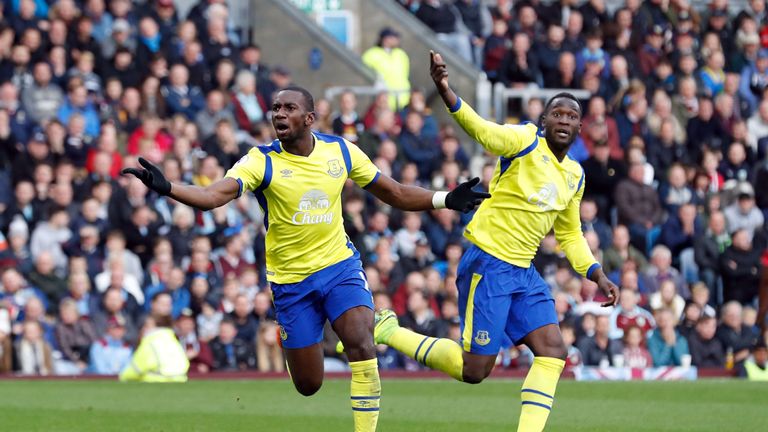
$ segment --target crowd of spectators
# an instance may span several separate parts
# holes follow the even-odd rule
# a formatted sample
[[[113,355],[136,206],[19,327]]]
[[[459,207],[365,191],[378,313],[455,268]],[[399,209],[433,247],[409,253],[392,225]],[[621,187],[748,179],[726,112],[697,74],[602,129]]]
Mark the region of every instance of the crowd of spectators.
[[[160,165],[169,179],[206,186],[217,179],[252,146],[273,140],[268,102],[276,90],[293,83],[289,69],[263,64],[259,47],[240,40],[225,2],[203,0],[181,18],[170,0],[152,0],[140,5],[127,0],[43,1],[6,2],[0,27],[0,371],[33,374],[117,373],[128,361],[149,313],[170,314],[195,372],[285,369],[265,274],[263,214],[254,198],[244,195],[231,205],[203,213],[148,191],[138,179],[118,175],[142,156]],[[749,7],[734,17],[721,0],[698,12],[682,1],[633,1],[610,15],[601,1],[552,3],[500,1],[488,10],[481,1],[403,2],[457,52],[482,67],[492,79],[513,86],[531,85],[588,89],[594,96],[584,103],[584,127],[570,155],[586,168],[586,190],[580,214],[589,245],[612,279],[622,287],[621,304],[613,310],[599,307],[603,297],[594,284],[573,272],[551,234],[545,238],[533,264],[551,285],[572,365],[735,367],[746,361],[759,338],[755,317],[756,293],[768,237],[764,223],[768,200],[766,149],[768,134],[768,43],[764,1],[749,1]],[[391,209],[350,185],[344,192],[344,227],[362,256],[376,308],[394,308],[403,325],[428,335],[460,339],[455,271],[466,244],[461,231],[472,216],[444,210],[412,214]],[[414,88],[405,95],[381,93],[369,106],[360,106],[354,92],[345,92],[336,100],[316,100],[317,130],[340,135],[360,146],[383,172],[403,183],[448,190],[473,175],[488,189],[498,159],[462,142],[454,124],[439,124],[429,109],[426,91]],[[406,71],[408,58],[395,31],[383,29],[378,47],[362,59],[373,68],[385,66],[392,51]],[[525,367],[532,353],[508,341],[498,359],[502,367]],[[389,348],[378,347],[381,368],[422,368]],[[344,363],[328,326],[324,343],[330,368]],[[516,120],[539,120],[545,101],[532,99]],[[407,89],[401,77],[392,86]]]

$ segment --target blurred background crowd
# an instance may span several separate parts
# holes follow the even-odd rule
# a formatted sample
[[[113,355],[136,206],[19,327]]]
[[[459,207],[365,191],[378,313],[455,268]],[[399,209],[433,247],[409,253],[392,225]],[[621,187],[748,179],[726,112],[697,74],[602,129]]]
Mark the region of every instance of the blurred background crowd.
[[[0,23],[0,372],[31,374],[115,374],[126,364],[150,313],[171,313],[194,372],[285,369],[264,269],[264,217],[254,197],[244,196],[226,207],[202,213],[150,192],[137,179],[118,175],[142,156],[160,165],[170,180],[205,186],[217,180],[252,146],[271,142],[270,101],[277,90],[293,83],[292,73],[275,59],[262,59],[260,47],[241,39],[225,1],[202,0],[182,16],[172,0],[18,0],[2,2]],[[534,264],[551,286],[572,365],[649,367],[676,365],[739,370],[754,350],[763,364],[765,338],[756,322],[756,299],[768,238],[764,221],[768,207],[768,14],[764,0],[749,0],[736,14],[721,0],[695,10],[686,0],[631,0],[610,14],[602,0],[520,1],[400,1],[457,55],[483,69],[491,81],[510,86],[588,90],[581,134],[569,154],[585,167],[586,187],[580,215],[589,245],[609,276],[622,288],[621,305],[611,310],[599,306],[604,299],[594,284],[574,273],[551,234],[544,240]],[[467,244],[460,234],[471,216],[443,210],[415,214],[393,210],[349,184],[344,199],[344,227],[361,254],[377,308],[393,307],[404,325],[426,335],[459,339],[456,267]],[[498,159],[460,136],[454,123],[440,124],[429,108],[432,90],[414,88],[406,93],[382,93],[363,106],[351,90],[330,101],[316,94],[317,130],[342,136],[360,146],[383,172],[404,183],[448,191],[469,177],[479,176],[487,190]],[[408,53],[399,47],[400,34],[387,27],[361,58],[393,89],[408,88]],[[533,356],[508,340],[499,357],[500,367],[526,367]],[[539,119],[546,101],[534,98],[523,106],[512,105],[513,122]],[[421,366],[380,345],[380,367],[418,370]],[[327,327],[327,370],[344,369],[344,357],[335,353],[335,335]]]

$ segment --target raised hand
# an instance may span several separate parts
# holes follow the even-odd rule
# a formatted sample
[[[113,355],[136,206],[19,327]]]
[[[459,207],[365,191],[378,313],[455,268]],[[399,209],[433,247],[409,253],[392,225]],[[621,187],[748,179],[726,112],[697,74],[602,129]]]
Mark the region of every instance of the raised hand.
[[[147,188],[153,190],[162,195],[168,195],[171,190],[171,184],[165,177],[160,169],[152,163],[141,157],[138,160],[143,169],[131,168],[124,169],[120,172],[124,175],[130,174],[133,175],[143,182]]]
[[[453,210],[461,211],[465,213],[469,212],[481,203],[483,199],[491,198],[491,195],[486,192],[478,192],[471,189],[481,181],[478,177],[472,179],[459,185],[452,191],[447,194],[445,201],[446,207]]]
[[[430,50],[430,75],[437,88],[441,93],[448,91],[449,87],[448,82],[448,74],[447,67],[440,54]]]

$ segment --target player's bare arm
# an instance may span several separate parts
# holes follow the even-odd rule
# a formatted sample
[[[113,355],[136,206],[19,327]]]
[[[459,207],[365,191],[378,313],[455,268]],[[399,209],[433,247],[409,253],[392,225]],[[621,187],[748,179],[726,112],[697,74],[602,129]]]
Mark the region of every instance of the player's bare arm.
[[[169,182],[158,167],[140,156],[139,163],[143,168],[127,168],[122,171],[123,175],[133,175],[143,182],[146,187],[162,195],[168,196],[184,204],[203,210],[210,210],[221,206],[231,201],[237,197],[240,187],[237,181],[231,178],[224,178],[206,187],[202,187]]]
[[[384,202],[399,209],[410,211],[420,211],[438,208],[445,208],[465,212],[469,212],[482,202],[482,200],[491,197],[490,193],[474,191],[471,189],[479,183],[479,178],[474,178],[459,185],[452,192],[434,192],[420,187],[403,185],[387,176],[383,175],[366,190]]]

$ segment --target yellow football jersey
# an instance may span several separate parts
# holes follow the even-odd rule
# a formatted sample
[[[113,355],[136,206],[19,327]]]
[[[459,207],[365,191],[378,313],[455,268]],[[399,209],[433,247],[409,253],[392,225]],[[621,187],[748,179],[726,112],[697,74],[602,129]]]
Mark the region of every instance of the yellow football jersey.
[[[282,284],[296,283],[316,272],[350,257],[355,253],[354,247],[346,235],[343,226],[341,192],[347,177],[363,188],[375,183],[380,174],[379,170],[358,147],[340,137],[313,132],[315,145],[311,154],[306,157],[292,154],[284,150],[278,139],[270,145],[254,147],[224,175],[237,180],[241,187],[238,196],[244,191],[253,191],[265,215],[267,280]]]
[[[549,148],[543,135],[534,124],[512,125],[500,125],[483,119],[469,106],[459,100],[458,106],[450,110],[456,121],[477,141],[490,152],[500,156],[490,186],[491,198],[483,201],[465,231],[465,237],[484,251],[502,260],[524,268],[529,267],[543,238],[554,228],[556,237],[567,257],[576,271],[587,276],[599,266],[589,248],[581,230],[579,209],[584,189],[584,172],[579,163],[569,157],[560,162]]]

